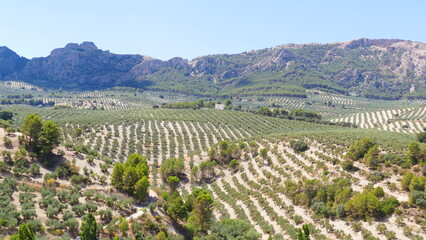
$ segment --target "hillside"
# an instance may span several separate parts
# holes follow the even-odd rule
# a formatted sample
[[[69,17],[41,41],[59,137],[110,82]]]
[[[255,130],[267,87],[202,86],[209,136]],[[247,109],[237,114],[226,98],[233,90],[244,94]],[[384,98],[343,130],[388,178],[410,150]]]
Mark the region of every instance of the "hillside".
[[[418,239],[425,235],[424,197],[420,197],[418,203],[412,199],[416,192],[410,192],[404,179],[408,172],[418,175],[418,189],[425,189],[423,180],[424,168],[420,163],[411,165],[404,158],[408,144],[414,140],[413,135],[369,129],[351,128],[268,117],[246,112],[219,110],[128,108],[118,110],[66,109],[21,106],[16,104],[8,107],[14,114],[15,125],[20,125],[28,114],[35,113],[58,124],[62,134],[62,143],[52,151],[64,157],[52,167],[46,167],[29,153],[24,160],[19,160],[20,133],[6,133],[5,129],[0,128],[0,151],[10,151],[12,158],[4,153],[0,161],[2,168],[0,183],[5,192],[1,194],[3,203],[12,214],[0,210],[0,217],[11,221],[17,216],[16,221],[0,226],[0,235],[10,235],[16,233],[17,224],[29,223],[38,234],[54,239],[63,234],[74,237],[81,231],[84,214],[93,213],[100,227],[104,239],[119,236],[125,239],[133,239],[135,233],[142,232],[149,239],[165,234],[172,239],[192,238],[189,233],[181,230],[189,228],[185,224],[190,218],[175,216],[172,211],[175,203],[170,200],[170,184],[164,180],[162,166],[170,159],[181,158],[183,163],[175,195],[187,202],[192,192],[201,187],[213,197],[211,234],[221,219],[240,219],[249,224],[258,235],[249,239],[295,239],[299,228],[305,224],[309,227],[312,239]],[[114,165],[123,161],[134,152],[146,157],[149,168],[150,189],[147,201],[139,202],[113,186]],[[373,166],[366,159],[350,160],[346,154],[353,143],[365,137],[370,137],[381,149]],[[376,201],[365,219],[349,206],[361,193],[368,194]],[[392,214],[376,208],[393,201],[398,200],[398,205],[392,205]],[[308,149],[300,152],[293,144],[294,140],[306,142]],[[22,161],[31,169],[40,168],[36,173],[21,168]],[[232,156],[238,165],[232,166],[224,160]],[[349,160],[353,165],[353,170],[344,166]],[[6,139],[11,139],[12,145],[7,147]],[[377,197],[370,195],[378,190]],[[213,149],[221,150],[215,155]]]
[[[426,233],[425,203],[426,147],[424,143],[414,143],[417,133],[423,132],[425,127],[425,100],[377,100],[350,96],[313,89],[306,91],[306,98],[279,96],[255,96],[235,97],[228,101],[234,110],[215,110],[206,106],[202,108],[168,109],[167,106],[178,106],[202,100],[212,103],[224,100],[177,93],[168,93],[121,87],[92,91],[45,89],[24,82],[6,81],[0,86],[0,110],[12,111],[12,123],[0,122],[4,127],[0,128],[0,203],[0,239],[16,233],[19,225],[28,224],[37,235],[37,239],[62,239],[75,238],[83,229],[84,215],[92,213],[98,225],[101,239],[111,239],[115,236],[125,239],[134,239],[138,233],[146,235],[146,239],[186,239],[201,238],[225,239],[222,234],[230,234],[228,224],[238,224],[245,227],[234,234],[252,233],[242,239],[296,239],[300,228],[308,226],[311,239],[421,239]],[[24,119],[31,114],[36,114],[44,120],[51,120],[58,126],[61,134],[60,144],[53,149],[49,167],[27,144],[29,138],[25,137]],[[117,169],[134,153],[139,154],[146,163],[145,172],[149,186],[145,195],[134,195],[133,191],[120,187],[124,181],[127,187],[136,185],[128,165],[122,181],[117,181]],[[193,223],[196,212],[191,211],[191,196],[201,190],[213,199],[209,208],[208,226],[201,230]],[[281,118],[275,114],[277,109],[282,112],[315,111],[322,115],[321,121],[313,122],[309,119]],[[362,158],[347,155],[354,143],[366,137],[372,140]],[[165,170],[172,160],[182,162],[169,168],[175,183],[166,176]],[[372,201],[368,211],[360,207],[366,201]],[[335,122],[348,122],[356,125],[333,125]],[[272,109],[269,115],[261,110]]]
[[[392,39],[360,39],[342,43],[318,44],[287,44],[271,48],[235,54],[222,54],[199,57],[189,61],[178,57],[165,61],[139,55],[119,55],[100,50],[92,43],[69,44],[64,48],[53,50],[48,57],[29,59],[22,58],[4,47],[0,53],[0,78],[4,80],[24,80],[44,87],[57,86],[83,89],[116,86],[131,86],[149,90],[164,91],[205,96],[237,95],[242,96],[279,96],[306,97],[306,89],[315,88],[342,94],[383,99],[426,98],[426,43]]]

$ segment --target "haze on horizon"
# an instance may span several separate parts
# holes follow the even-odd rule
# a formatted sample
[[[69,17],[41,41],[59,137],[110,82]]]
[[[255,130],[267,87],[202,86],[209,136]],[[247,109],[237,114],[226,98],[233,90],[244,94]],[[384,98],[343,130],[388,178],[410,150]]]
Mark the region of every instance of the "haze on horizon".
[[[184,0],[180,1],[139,1],[135,0],[121,1],[88,1],[76,0],[66,2],[62,1],[44,0],[39,1],[24,0],[20,1],[9,1],[2,3],[0,46],[6,46],[21,55],[28,58],[46,56],[55,48],[64,47],[67,43],[74,42],[92,41],[101,49],[113,52],[146,55],[165,60],[176,56],[191,59],[203,55],[225,53],[235,53],[271,47],[288,43],[319,43],[342,42],[360,38],[393,38],[416,41],[426,42],[426,34],[423,30],[425,2],[420,0],[404,1],[369,1],[363,0],[350,3],[343,1],[333,0],[325,2],[304,0],[300,1],[281,1],[277,0],[255,1],[227,1],[223,0],[205,1]]]

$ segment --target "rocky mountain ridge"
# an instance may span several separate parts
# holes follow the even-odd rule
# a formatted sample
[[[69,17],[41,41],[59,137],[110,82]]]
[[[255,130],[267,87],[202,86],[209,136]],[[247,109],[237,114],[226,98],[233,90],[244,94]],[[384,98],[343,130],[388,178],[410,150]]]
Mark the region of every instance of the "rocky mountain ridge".
[[[95,44],[91,42],[83,42],[82,44],[70,43],[63,48],[54,49],[49,56],[45,57],[34,58],[30,60],[26,60],[24,67],[15,69],[12,74],[4,74],[3,79],[15,79],[29,81],[47,81],[56,82],[65,84],[78,85],[108,86],[115,85],[123,81],[127,74],[132,68],[143,60],[143,56],[139,55],[122,55],[110,53],[107,51],[103,51],[97,48]],[[0,53],[0,60],[4,58]]]
[[[32,82],[43,81],[48,83],[64,84],[81,88],[89,86],[96,87],[129,86],[210,96],[215,95],[275,95],[302,96],[307,88],[321,88],[326,90],[367,97],[389,99],[405,97],[422,97],[426,91],[426,44],[422,43],[395,39],[359,39],[342,43],[318,44],[287,44],[271,48],[235,54],[223,54],[203,56],[188,61],[178,57],[165,61],[141,55],[120,55],[98,49],[92,42],[86,42],[79,44],[71,43],[62,48],[53,50],[49,56],[29,60],[18,56],[17,54],[5,47],[0,47],[0,80],[22,80]]]

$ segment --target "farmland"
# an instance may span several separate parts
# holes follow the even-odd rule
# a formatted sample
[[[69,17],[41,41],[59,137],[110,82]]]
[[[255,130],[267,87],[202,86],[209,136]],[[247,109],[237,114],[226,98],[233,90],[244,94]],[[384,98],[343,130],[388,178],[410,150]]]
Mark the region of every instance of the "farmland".
[[[52,152],[62,154],[64,163],[52,168],[33,160],[30,155],[25,156],[30,165],[40,166],[40,173],[35,175],[28,173],[12,174],[16,166],[12,164],[7,170],[1,173],[1,183],[6,184],[8,177],[16,178],[16,183],[11,183],[7,206],[25,217],[19,219],[19,223],[38,220],[45,230],[37,233],[51,238],[57,238],[64,233],[75,237],[75,225],[81,226],[83,214],[92,212],[105,231],[113,235],[129,239],[134,236],[119,228],[124,222],[145,224],[150,221],[159,226],[155,230],[144,228],[145,234],[155,236],[165,231],[170,236],[186,235],[181,228],[186,220],[174,220],[164,206],[168,199],[163,196],[170,186],[164,178],[161,167],[170,159],[183,159],[183,165],[177,190],[183,200],[198,188],[204,189],[214,197],[212,214],[214,219],[241,219],[249,223],[262,239],[296,239],[300,228],[305,225],[309,227],[312,239],[424,239],[426,226],[425,210],[411,201],[413,194],[402,186],[401,180],[409,172],[421,177],[425,170],[421,162],[408,165],[406,160],[382,160],[386,154],[407,155],[407,145],[416,140],[416,133],[424,132],[426,109],[424,100],[400,100],[394,101],[374,100],[309,90],[306,98],[272,97],[243,97],[231,99],[233,107],[241,105],[241,110],[189,109],[164,109],[161,104],[196,100],[201,98],[184,94],[118,89],[85,92],[44,89],[17,82],[1,85],[1,96],[30,94],[44,103],[54,102],[55,106],[32,106],[25,104],[6,104],[1,107],[12,111],[15,127],[22,125],[27,115],[36,114],[44,120],[50,120],[57,124],[61,133],[61,144]],[[304,202],[303,196],[292,191],[314,181],[316,186],[333,186],[341,180],[348,191],[347,201],[364,192],[380,189],[385,193],[378,200],[395,199],[401,204],[387,217],[370,216],[364,219],[351,214],[350,208],[345,206],[345,214],[339,215],[337,209],[339,204],[313,198],[311,203]],[[111,185],[115,164],[124,162],[133,152],[146,157],[150,182],[149,199],[144,202],[136,201]],[[282,109],[301,109],[318,112],[323,115],[323,121],[356,123],[357,128],[264,116],[246,111],[266,107]],[[380,160],[373,166],[364,159],[352,161],[354,170],[343,169],[348,159],[347,153],[351,145],[367,136],[380,147]],[[224,164],[208,165],[215,157],[213,150],[235,145],[235,165]],[[85,177],[84,184],[68,177],[52,177],[59,167],[68,168],[67,162],[78,167],[75,173]],[[6,129],[0,128],[1,139],[9,138],[13,142],[10,148],[1,144],[0,150],[10,151],[12,156],[19,154],[19,132],[8,135]],[[2,235],[7,236],[16,233],[18,222],[14,225],[3,224],[0,229]],[[309,148],[299,152],[294,146],[294,142],[303,142]],[[37,212],[36,216],[24,215],[24,210]],[[205,101],[223,102],[225,99],[209,99]],[[54,205],[53,210],[47,206],[48,201]],[[319,190],[315,186],[312,191],[317,195]]]

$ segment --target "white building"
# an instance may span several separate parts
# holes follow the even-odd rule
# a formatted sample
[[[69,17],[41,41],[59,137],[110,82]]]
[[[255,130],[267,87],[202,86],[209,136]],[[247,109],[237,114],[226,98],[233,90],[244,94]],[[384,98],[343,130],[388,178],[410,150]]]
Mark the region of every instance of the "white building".
[[[225,109],[225,105],[223,104],[215,104],[215,109],[224,110]]]

